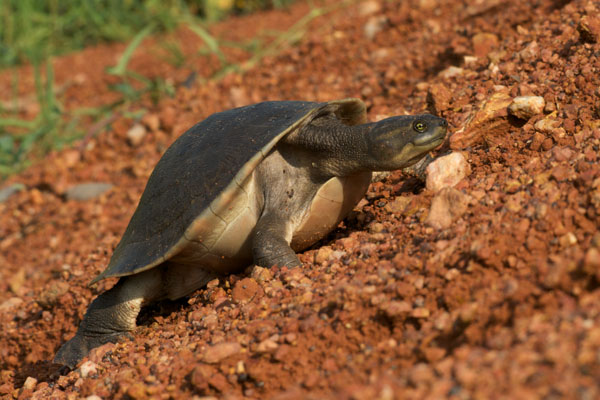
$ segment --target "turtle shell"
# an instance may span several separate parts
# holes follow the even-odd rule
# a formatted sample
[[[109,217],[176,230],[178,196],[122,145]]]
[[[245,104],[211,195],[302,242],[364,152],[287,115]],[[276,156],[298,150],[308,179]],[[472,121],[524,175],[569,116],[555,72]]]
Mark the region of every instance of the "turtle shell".
[[[347,125],[366,123],[366,107],[360,99],[345,99],[323,103],[296,101],[284,101],[264,102],[214,114],[191,128],[176,140],[160,159],[150,177],[137,207],[121,240],[115,249],[107,268],[90,283],[106,278],[131,275],[154,267],[177,254],[185,245],[184,234],[198,219],[207,218],[211,204],[217,208],[225,201],[232,201],[228,193],[233,193],[236,186],[246,179],[282,137],[307,124],[322,112],[332,112]]]

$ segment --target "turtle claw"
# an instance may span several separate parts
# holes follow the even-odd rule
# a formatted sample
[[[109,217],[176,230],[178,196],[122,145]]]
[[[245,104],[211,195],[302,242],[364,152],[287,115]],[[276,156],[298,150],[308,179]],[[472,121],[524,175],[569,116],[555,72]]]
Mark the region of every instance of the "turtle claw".
[[[118,332],[96,336],[89,336],[77,333],[74,337],[62,345],[56,354],[53,360],[53,364],[59,364],[72,369],[85,357],[86,357],[91,350],[107,343],[114,343],[124,336],[129,338],[133,338],[129,332]]]

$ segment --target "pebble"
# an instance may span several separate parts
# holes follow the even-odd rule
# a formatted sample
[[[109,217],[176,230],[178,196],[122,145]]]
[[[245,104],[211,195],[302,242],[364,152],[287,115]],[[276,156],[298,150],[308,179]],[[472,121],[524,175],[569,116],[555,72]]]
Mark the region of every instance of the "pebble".
[[[13,184],[8,186],[4,188],[0,189],[0,203],[4,202],[13,195],[19,192],[20,191],[25,189],[24,185],[20,183],[15,183]]]
[[[439,72],[438,76],[443,79],[449,79],[460,76],[464,74],[464,69],[459,67],[453,66],[451,66]]]
[[[325,261],[328,261],[331,257],[333,253],[332,247],[328,246],[324,246],[319,249],[315,255],[315,263],[317,264],[321,264]]]
[[[469,202],[469,198],[470,197],[455,189],[450,187],[446,187],[439,191],[432,201],[430,210],[425,223],[436,229],[445,229],[451,226],[452,222],[466,212]]]
[[[37,383],[37,379],[32,377],[27,377],[23,385],[23,389],[28,390],[32,390],[36,387]]]
[[[102,398],[100,396],[96,395],[90,395],[85,398],[85,400],[102,400]]]
[[[250,278],[245,278],[237,282],[236,282],[232,292],[232,298],[235,303],[240,304],[246,303],[254,299],[258,295],[259,297],[262,293],[262,289],[254,279]]]
[[[137,123],[128,130],[126,134],[127,140],[131,146],[137,146],[141,144],[143,140],[147,133],[146,127],[139,123]]]
[[[508,88],[502,87],[488,98],[482,102],[478,110],[468,120],[464,128],[454,133],[449,139],[451,148],[456,149],[465,148],[481,141],[484,137],[484,135],[488,134],[493,130],[506,132],[511,125],[507,122],[508,111],[508,107],[514,99],[509,95]]]
[[[443,111],[449,109],[453,94],[446,84],[439,83],[435,83],[430,86],[428,90],[428,101],[433,107],[435,112],[439,114]]]
[[[459,152],[452,152],[451,154],[438,158],[429,164],[426,169],[426,185],[427,189],[436,192],[440,191],[443,187],[452,187],[459,183],[459,182],[472,172],[469,165],[463,154]]]
[[[598,43],[600,40],[600,19],[598,16],[594,16],[586,15],[581,18],[577,28],[579,32],[580,36],[585,42],[592,43]]]
[[[539,96],[520,96],[514,98],[511,104],[509,105],[508,110],[510,114],[520,119],[527,120],[534,116],[542,113],[544,109],[545,105],[545,101],[543,97]]]
[[[383,16],[371,16],[365,24],[363,30],[365,37],[370,40],[373,40],[376,35],[381,32],[388,22],[387,17]]]
[[[236,342],[224,342],[208,347],[205,351],[202,358],[204,362],[211,364],[217,363],[224,359],[241,352],[242,348],[240,344]]]
[[[279,346],[279,345],[273,337],[261,341],[256,348],[256,352],[261,353],[265,353],[275,351]]]
[[[110,183],[92,182],[75,185],[71,187],[65,192],[65,196],[67,200],[72,200],[83,201],[99,197],[101,195],[112,188],[114,186]]]
[[[160,128],[160,119],[158,115],[159,114],[151,113],[146,113],[142,118],[142,122],[149,130],[154,132],[159,130]]]
[[[475,56],[483,58],[485,57],[498,45],[499,41],[498,37],[492,33],[487,33],[479,33],[474,35],[472,39],[473,48]]]
[[[251,276],[255,281],[259,283],[263,283],[269,281],[273,279],[273,276],[269,269],[258,266],[254,266],[251,272]]]
[[[91,375],[95,375],[97,373],[97,369],[98,365],[92,361],[88,360],[81,364],[80,368],[80,373],[82,378],[86,378]]]
[[[360,3],[358,7],[358,14],[361,16],[365,16],[377,13],[381,10],[381,6],[379,2],[377,1],[366,1],[361,3]]]
[[[23,300],[20,298],[16,297],[12,297],[0,304],[0,311],[2,311],[9,310],[22,304]]]

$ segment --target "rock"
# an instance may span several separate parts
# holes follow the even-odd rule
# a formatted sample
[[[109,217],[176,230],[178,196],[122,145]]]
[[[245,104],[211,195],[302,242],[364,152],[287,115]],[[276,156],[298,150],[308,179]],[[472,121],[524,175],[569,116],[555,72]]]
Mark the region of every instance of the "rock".
[[[452,187],[459,183],[462,179],[468,175],[471,171],[470,167],[463,154],[459,152],[454,152],[446,156],[440,157],[428,165],[426,171],[427,176],[426,183],[427,189],[436,192],[445,187]]]
[[[230,90],[230,96],[232,103],[234,107],[239,107],[244,106],[250,103],[251,102],[249,98],[245,88],[243,87],[232,87]]]
[[[30,376],[28,377],[27,377],[22,387],[23,389],[28,390],[34,390],[37,384],[37,379]]]
[[[331,247],[329,246],[324,246],[319,249],[315,255],[315,263],[320,264],[321,264],[325,261],[327,261],[331,258],[333,251]]]
[[[261,341],[256,348],[256,352],[261,353],[273,352],[274,351],[279,347],[279,345],[273,337]]]
[[[143,140],[147,133],[145,126],[139,123],[137,123],[128,130],[126,134],[127,140],[131,146],[137,146],[141,144]]]
[[[370,18],[365,24],[363,29],[365,37],[370,40],[374,39],[377,34],[382,31],[385,26],[388,22],[387,17],[383,16],[374,16]]]
[[[452,223],[456,219],[466,212],[469,202],[469,197],[456,189],[449,187],[445,187],[434,197],[429,213],[425,222],[430,226],[436,229],[447,229]]]
[[[498,37],[492,33],[479,33],[473,36],[472,41],[473,49],[475,56],[483,58],[487,56],[499,43]]]
[[[447,68],[441,71],[441,72],[437,75],[443,79],[450,79],[454,77],[460,76],[464,74],[464,69],[459,67],[453,66],[451,66]]]
[[[49,308],[54,305],[57,301],[59,297],[66,293],[69,289],[69,285],[65,282],[61,281],[56,281],[51,284],[47,289],[43,291],[37,301],[39,305],[43,308]]]
[[[271,272],[266,268],[265,268],[258,266],[254,266],[251,272],[251,276],[255,281],[259,283],[263,283],[269,281],[273,279],[273,276]]]
[[[222,343],[219,343],[213,346],[208,347],[205,351],[202,358],[204,362],[211,364],[219,362],[224,359],[241,352],[242,348],[240,344],[236,342],[226,342]]]
[[[100,396],[96,395],[90,395],[85,398],[85,400],[102,400],[102,398]]]
[[[358,14],[361,16],[365,16],[377,13],[381,10],[381,6],[379,2],[377,1],[366,1],[361,3],[360,3],[358,7]]]
[[[577,28],[581,38],[584,42],[593,43],[598,43],[600,40],[600,17],[587,15],[581,18]]]
[[[66,190],[65,194],[66,200],[74,200],[83,201],[91,199],[98,197],[113,187],[113,185],[109,183],[91,182],[89,183],[84,183],[75,185]]]
[[[514,98],[512,102],[508,108],[509,113],[516,117],[520,119],[527,120],[534,116],[542,113],[544,109],[545,105],[545,101],[543,97],[539,96],[520,96]]]
[[[158,114],[152,113],[146,113],[142,118],[142,122],[150,131],[154,132],[159,130],[160,128],[160,118]]]
[[[432,105],[436,113],[439,114],[444,111],[450,108],[450,103],[452,100],[452,92],[446,85],[439,83],[435,83],[430,86],[428,91],[427,98],[428,103]]]
[[[500,134],[504,135],[511,125],[507,122],[508,112],[508,107],[511,103],[513,99],[509,94],[508,88],[503,87],[480,104],[479,109],[467,121],[464,128],[454,133],[449,140],[451,149],[459,149],[468,147],[494,134]]]
[[[262,293],[262,289],[254,279],[250,278],[245,278],[237,282],[236,282],[232,292],[232,298],[235,303],[240,304],[246,303],[252,300],[257,296],[261,297]]]
[[[524,49],[517,53],[522,61],[525,62],[529,63],[537,59],[540,53],[540,49],[538,44],[535,40],[531,42],[524,48]]]
[[[2,311],[9,310],[22,304],[24,301],[20,298],[16,297],[12,297],[7,300],[1,303],[0,306],[0,311]]]
[[[1,203],[5,202],[8,198],[17,193],[20,191],[25,189],[24,185],[20,183],[15,183],[13,184],[8,186],[4,188],[0,189],[0,203]]]
[[[81,364],[80,369],[79,367],[80,373],[82,378],[86,378],[89,376],[97,374],[97,369],[98,365],[92,361],[88,360]]]

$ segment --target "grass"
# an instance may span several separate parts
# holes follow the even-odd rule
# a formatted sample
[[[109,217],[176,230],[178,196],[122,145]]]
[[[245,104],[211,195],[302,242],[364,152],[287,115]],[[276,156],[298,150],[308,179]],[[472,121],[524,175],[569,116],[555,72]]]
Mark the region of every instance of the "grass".
[[[25,61],[33,64],[37,103],[40,108],[35,120],[20,119],[15,79],[13,86],[13,101],[0,106],[0,180],[25,168],[33,160],[39,159],[50,150],[60,148],[82,138],[84,143],[115,120],[116,116],[125,114],[139,119],[145,111],[134,106],[145,95],[156,104],[162,97],[175,95],[174,86],[161,78],[147,78],[128,69],[128,65],[135,51],[149,35],[186,24],[205,44],[202,54],[213,54],[220,60],[221,68],[209,79],[218,80],[232,71],[242,72],[256,65],[265,56],[274,54],[299,40],[304,34],[311,20],[348,4],[356,0],[344,0],[328,7],[312,7],[311,11],[289,29],[276,35],[274,40],[265,42],[259,38],[253,38],[243,43],[221,41],[211,35],[206,27],[206,19],[200,19],[195,14],[199,13],[206,17],[217,18],[230,13],[246,13],[265,6],[285,6],[290,0],[152,0],[108,0],[102,1],[82,0],[65,3],[59,0],[3,0],[0,4],[0,67]],[[100,107],[64,111],[58,99],[61,89],[54,86],[51,56],[99,41],[120,40],[127,38],[129,43],[116,64],[106,71],[119,79],[110,89],[119,93],[119,101]],[[163,46],[172,65],[177,68],[186,64],[186,57],[176,41],[164,41]],[[241,65],[228,63],[222,49],[227,46],[244,48],[252,53],[250,59]],[[123,26],[116,28],[113,21],[122,21]]]

